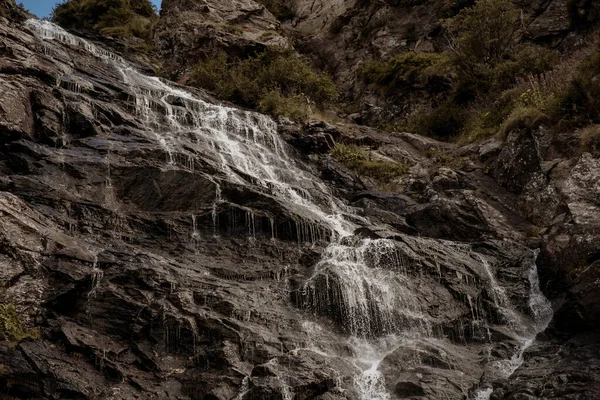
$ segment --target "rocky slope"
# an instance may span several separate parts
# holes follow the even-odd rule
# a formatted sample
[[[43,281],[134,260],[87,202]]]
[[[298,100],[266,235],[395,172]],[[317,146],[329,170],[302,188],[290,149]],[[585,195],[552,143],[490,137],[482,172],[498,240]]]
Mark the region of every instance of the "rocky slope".
[[[4,394],[18,398],[368,399],[403,398],[470,398],[493,387],[492,399],[600,397],[598,325],[598,173],[598,154],[582,153],[572,136],[554,136],[542,129],[515,129],[503,143],[494,140],[464,148],[408,134],[389,134],[361,126],[318,123],[277,125],[267,117],[219,104],[207,94],[142,75],[122,58],[49,25],[25,24],[11,3],[0,2],[10,13],[0,18],[0,96],[0,244],[4,304],[14,305],[26,329],[37,328],[32,337],[19,340],[5,327],[0,345],[0,385]],[[286,41],[274,31],[278,23],[264,8],[251,1],[234,5],[171,2],[166,2],[162,23],[197,26],[197,36],[174,30],[158,38],[173,48],[171,63],[184,66],[213,25],[247,23],[260,28],[215,35],[213,45],[232,39],[243,47],[265,45],[265,40]],[[373,155],[405,163],[410,169],[391,192],[377,190],[377,182],[358,176],[328,155],[333,142],[368,146]],[[299,2],[293,10],[307,15],[298,26],[312,32],[328,32],[327,25],[359,4],[329,2],[311,9]],[[548,322],[548,307],[537,287],[534,248],[540,247],[537,263],[543,291],[552,299],[555,316],[549,327],[528,350],[529,339]]]
[[[166,71],[184,81],[187,79],[187,74],[200,57],[209,55],[214,50],[222,49],[232,56],[245,56],[263,51],[268,47],[277,47],[286,48],[290,46],[288,39],[279,32],[280,23],[264,6],[252,0],[212,1],[167,0],[162,3],[161,16],[156,30],[155,41],[161,52],[161,58]]]
[[[385,124],[405,116],[417,108],[435,102],[438,95],[434,90],[402,90],[392,95],[366,85],[359,76],[359,69],[366,62],[373,60],[386,60],[396,55],[408,52],[423,53],[441,52],[448,49],[448,39],[442,26],[445,19],[452,17],[462,8],[473,3],[468,1],[383,1],[289,0],[289,4],[296,17],[284,23],[283,30],[294,34],[297,49],[304,54],[310,55],[317,64],[333,75],[346,99],[358,111],[354,119],[373,126]],[[598,6],[592,1],[571,2],[566,0],[538,1],[513,1],[522,10],[521,23],[525,40],[544,44],[549,47],[576,48],[586,41],[586,31],[598,21]]]
[[[346,111],[350,113],[352,120],[371,126],[383,126],[403,119],[418,109],[439,101],[439,90],[419,87],[415,90],[400,90],[393,94],[365,84],[359,73],[361,66],[372,60],[386,60],[396,55],[408,52],[423,53],[437,53],[448,50],[448,38],[443,27],[444,20],[455,15],[473,1],[451,1],[429,0],[418,1],[370,0],[288,0],[271,2],[282,4],[288,11],[279,22],[258,0],[230,1],[213,0],[181,2],[168,0],[163,2],[161,13],[162,17],[157,29],[157,47],[166,61],[165,70],[177,79],[186,80],[191,69],[201,55],[210,53],[216,49],[223,49],[233,56],[248,55],[263,51],[266,46],[292,47],[300,53],[309,56],[320,69],[332,75],[340,90]],[[522,12],[520,19],[523,41],[541,44],[547,48],[557,48],[565,53],[569,53],[591,41],[589,31],[598,25],[600,10],[595,2],[558,0],[546,1],[513,1]]]

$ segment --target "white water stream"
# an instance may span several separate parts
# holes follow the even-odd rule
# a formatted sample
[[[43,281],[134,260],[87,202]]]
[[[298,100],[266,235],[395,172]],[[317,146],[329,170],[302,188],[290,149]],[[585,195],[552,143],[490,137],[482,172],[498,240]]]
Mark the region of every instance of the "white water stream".
[[[166,154],[166,168],[195,169],[197,164],[209,165],[221,173],[219,179],[206,175],[219,186],[212,217],[216,227],[217,204],[222,201],[219,182],[224,180],[251,188],[272,197],[298,217],[298,237],[312,243],[321,238],[321,227],[327,227],[332,239],[313,275],[303,287],[302,308],[317,314],[326,315],[348,328],[356,358],[356,364],[364,368],[363,373],[356,377],[355,386],[363,400],[386,400],[390,399],[382,373],[377,369],[390,348],[375,349],[368,338],[401,332],[419,338],[432,336],[431,319],[423,309],[415,288],[411,288],[402,258],[397,255],[393,241],[352,238],[356,217],[350,217],[351,211],[332,195],[327,186],[286,153],[286,146],[278,135],[276,123],[267,116],[230,107],[212,104],[177,85],[142,74],[122,58],[68,32],[48,21],[28,20],[28,26],[37,36],[46,41],[58,41],[87,52],[111,66],[121,75],[124,87],[129,91],[133,110],[144,123],[147,137],[158,142]],[[551,312],[537,282],[537,272],[534,262],[530,273],[531,287],[530,306],[541,321]],[[486,261],[482,257],[482,266],[488,272],[495,304],[512,319],[514,311]],[[514,362],[509,359],[507,368],[512,370],[522,357],[522,350]],[[192,215],[193,239],[197,238],[196,216]],[[53,49],[47,45],[44,52],[51,57]],[[81,90],[79,84],[72,89]]]
[[[536,262],[539,250],[535,250],[532,255],[531,265],[528,274],[530,289],[528,304],[531,313],[533,317],[532,323],[528,324],[522,323],[520,327],[527,327],[526,331],[522,332],[523,337],[520,337],[520,345],[510,359],[494,361],[491,366],[497,371],[498,378],[509,378],[524,362],[523,356],[525,352],[533,343],[538,333],[542,332],[546,329],[552,318],[553,314],[553,310],[550,302],[541,291],[539,283],[538,271]],[[493,392],[491,388],[485,388],[477,391],[473,400],[488,400]],[[514,311],[509,314],[514,317]]]

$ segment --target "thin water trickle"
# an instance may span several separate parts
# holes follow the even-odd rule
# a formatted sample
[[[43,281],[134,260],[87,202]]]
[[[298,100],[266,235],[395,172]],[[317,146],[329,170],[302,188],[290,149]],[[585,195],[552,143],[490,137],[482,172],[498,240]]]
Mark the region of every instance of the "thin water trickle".
[[[486,388],[478,391],[473,398],[473,400],[489,400],[493,391],[493,389],[491,388]]]
[[[491,366],[495,371],[499,378],[508,379],[523,364],[525,351],[532,346],[537,335],[545,330],[552,319],[553,311],[550,301],[545,297],[540,288],[538,272],[536,261],[539,253],[539,249],[532,251],[532,256],[530,268],[528,274],[530,289],[528,304],[533,318],[533,323],[527,324],[523,323],[520,330],[525,333],[524,336],[518,337],[520,344],[514,354],[509,359],[503,360],[498,360],[491,363]],[[493,392],[491,388],[477,390],[472,400],[488,400]]]
[[[349,342],[356,353],[356,361],[360,368],[362,365],[363,372],[354,378],[354,385],[356,390],[359,395],[361,400],[390,400],[390,395],[386,388],[385,376],[379,370],[379,366],[387,352],[377,347],[377,344],[381,345],[382,340],[380,343],[372,344],[364,339],[354,338]]]
[[[357,390],[361,397],[361,400],[390,400],[390,395],[385,386],[385,380],[382,373],[378,370],[379,362],[374,362],[370,368],[366,370],[356,378],[355,383]]]
[[[507,295],[505,290],[498,282],[487,259],[483,255],[476,254],[477,258],[480,260],[484,270],[489,278],[489,287],[492,299],[496,307],[507,321],[507,323],[513,327],[517,327],[521,325],[520,317],[516,314],[515,309],[512,305]]]
[[[537,257],[539,253],[539,248],[534,251],[532,263],[528,275],[530,286],[530,295],[528,304],[533,316],[538,329],[538,332],[546,328],[553,316],[553,310],[550,301],[545,297],[540,288],[539,278],[537,266]]]

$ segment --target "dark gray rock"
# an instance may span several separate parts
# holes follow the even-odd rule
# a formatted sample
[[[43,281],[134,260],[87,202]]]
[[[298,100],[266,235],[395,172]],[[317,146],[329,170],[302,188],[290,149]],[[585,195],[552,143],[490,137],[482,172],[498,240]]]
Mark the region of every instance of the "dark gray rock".
[[[517,345],[491,285],[491,273],[504,288],[511,307],[528,319],[530,250],[521,244],[527,218],[547,229],[540,258],[545,286],[565,295],[550,335],[568,334],[539,351],[544,363],[561,362],[554,370],[533,368],[529,358],[516,379],[531,368],[532,386],[522,378],[494,384],[505,394],[538,395],[545,372],[558,382],[554,395],[595,394],[596,369],[575,372],[597,361],[593,321],[597,318],[595,222],[595,158],[586,156],[559,174],[556,168],[546,168],[545,151],[536,152],[533,133],[514,133],[499,153],[494,183],[474,161],[461,162],[458,147],[409,134],[389,134],[369,128],[312,122],[301,128],[282,123],[282,134],[333,190],[349,202],[356,235],[339,243],[359,249],[365,239],[388,238],[389,251],[366,253],[365,267],[385,274],[376,289],[390,283],[402,295],[415,296],[420,313],[385,322],[376,296],[368,294],[370,324],[355,332],[348,325],[348,297],[339,290],[341,279],[330,271],[315,271],[332,234],[328,228],[309,224],[307,216],[289,208],[263,187],[234,183],[189,132],[181,132],[177,145],[187,153],[173,151],[159,139],[173,132],[149,132],[149,122],[136,113],[131,91],[116,68],[78,47],[37,40],[22,27],[0,20],[3,56],[0,60],[0,85],[7,100],[0,104],[0,280],[7,289],[0,300],[14,303],[26,329],[37,326],[43,338],[11,344],[5,334],[0,344],[0,379],[2,394],[24,398],[240,398],[358,399],[355,378],[367,369],[347,335],[349,331],[373,339],[395,332],[393,327],[421,328],[428,333],[412,344],[399,339],[379,365],[389,392],[399,397],[460,399],[469,395],[481,382],[497,379],[488,363],[513,356]],[[270,44],[272,40],[223,31],[233,12],[258,34],[276,32],[276,21],[252,0],[228,4],[194,4],[173,0],[164,4],[165,16],[157,44],[187,57],[180,65],[187,67],[206,43],[195,42],[208,35],[216,45],[243,52]],[[362,146],[409,167],[410,171],[396,182],[404,194],[380,191],[328,156],[333,141]],[[552,284],[568,272],[567,263],[583,260],[590,266],[569,289]],[[332,12],[316,12],[315,17],[347,13],[349,5],[335,2]],[[377,10],[375,21],[400,15],[386,5]],[[450,166],[426,157],[430,151],[450,156]],[[417,6],[397,23],[406,28],[412,15],[428,11]],[[374,44],[384,53],[405,45],[378,41]],[[200,21],[202,34],[183,37]],[[559,344],[573,353],[553,358]],[[181,106],[185,99],[171,97],[162,100]],[[313,282],[320,290],[311,296],[306,282]],[[176,11],[187,5],[194,6],[189,15]],[[419,36],[434,25],[419,27]],[[164,112],[165,103],[153,105]]]

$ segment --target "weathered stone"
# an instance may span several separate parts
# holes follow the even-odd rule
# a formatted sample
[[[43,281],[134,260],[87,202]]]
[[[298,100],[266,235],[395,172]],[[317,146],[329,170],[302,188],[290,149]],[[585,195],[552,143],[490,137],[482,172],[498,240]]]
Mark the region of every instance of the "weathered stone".
[[[547,5],[541,14],[534,19],[527,29],[532,38],[537,39],[547,36],[555,35],[566,32],[571,27],[571,17],[569,13],[568,4],[568,0],[553,0],[546,3]]]
[[[370,368],[349,336],[348,315],[335,273],[314,280],[329,303],[306,302],[306,287],[329,242],[331,231],[316,224],[310,211],[295,210],[271,192],[269,185],[258,187],[237,183],[193,133],[148,128],[163,121],[150,121],[136,110],[131,91],[118,68],[76,46],[40,41],[18,25],[10,26],[0,18],[0,85],[11,102],[3,102],[0,114],[0,266],[6,301],[14,302],[27,330],[34,325],[43,332],[42,339],[21,341],[14,350],[0,342],[0,388],[9,396],[25,398],[239,398],[358,399],[354,381]],[[380,286],[397,283],[403,296],[416,292],[421,315],[407,313],[400,323],[429,332],[414,342],[399,339],[378,366],[390,393],[397,397],[461,399],[497,378],[490,362],[511,358],[519,348],[491,286],[491,274],[506,291],[506,302],[526,320],[531,317],[529,302],[532,252],[524,246],[541,243],[540,270],[543,286],[559,300],[557,316],[548,334],[550,345],[531,349],[514,380],[493,382],[499,396],[541,396],[546,387],[553,397],[597,394],[597,338],[594,331],[598,313],[597,281],[596,160],[587,154],[574,163],[550,158],[567,154],[554,151],[547,132],[513,132],[506,143],[488,149],[466,148],[405,133],[390,134],[367,127],[312,121],[301,127],[282,120],[280,132],[297,150],[308,171],[321,175],[341,201],[321,192],[323,209],[344,213],[355,236],[339,240],[348,245],[388,238],[392,253],[372,253],[367,266],[386,275]],[[300,1],[292,7],[307,19],[289,22],[319,35],[302,39],[301,47],[321,42],[337,48],[331,57],[338,80],[354,74],[369,42],[381,57],[433,45],[429,34],[438,27],[437,18],[425,5],[405,9],[394,1],[368,8],[364,2],[316,2],[314,14]],[[165,0],[156,39],[172,69],[183,75],[201,53],[217,47],[242,55],[285,42],[274,17],[254,1],[213,2]],[[408,171],[385,190],[333,160],[328,154],[335,142],[358,145],[384,159],[405,163]],[[371,300],[369,314],[374,317],[361,333],[372,339],[395,332],[381,322],[379,306]],[[167,103],[183,108],[186,99],[170,95],[152,105],[165,114]],[[497,156],[493,181],[478,162]],[[354,30],[364,22],[368,29],[381,26],[357,40]],[[573,265],[586,266],[569,283],[564,279]],[[539,225],[526,241],[528,219]],[[375,106],[382,113],[398,113],[400,109]],[[348,42],[354,50],[347,58],[341,51]],[[414,28],[413,17],[426,22]]]
[[[156,29],[157,33],[154,39],[161,53],[165,67],[170,73],[178,75],[184,83],[191,68],[201,57],[205,57],[216,49],[222,49],[231,55],[242,56],[258,53],[271,46],[284,48],[289,46],[288,40],[278,32],[279,23],[263,5],[251,0],[239,0],[223,1],[217,0],[201,1],[179,0],[165,0],[161,6],[161,18]]]

